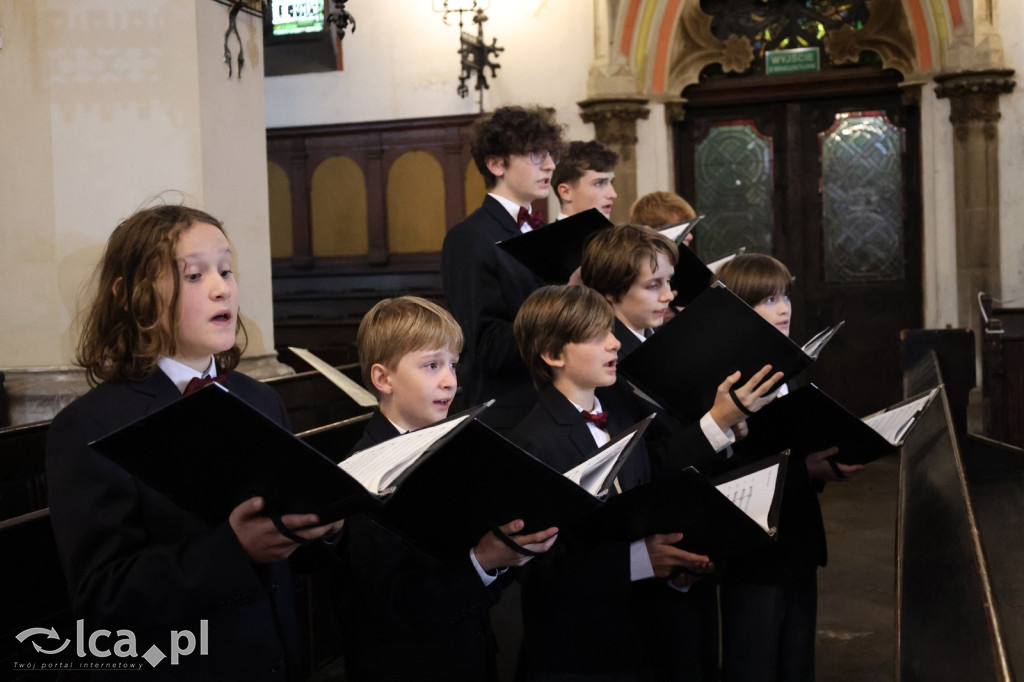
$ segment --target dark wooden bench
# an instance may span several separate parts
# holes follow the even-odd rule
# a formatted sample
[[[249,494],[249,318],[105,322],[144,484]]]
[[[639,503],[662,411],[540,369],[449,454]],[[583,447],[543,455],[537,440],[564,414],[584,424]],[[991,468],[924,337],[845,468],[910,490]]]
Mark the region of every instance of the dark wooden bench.
[[[961,440],[957,433],[945,390],[924,413],[902,449],[897,544],[897,679],[914,680],[957,679],[1010,681],[1013,667],[1020,671],[1024,637],[1021,633],[1021,606],[1024,594],[1019,568],[1022,554],[1020,539],[1024,534],[1022,518],[1022,459],[1012,457],[996,465],[993,460],[978,460],[968,469]],[[908,395],[941,382],[943,377],[933,352],[905,372],[905,388]],[[1015,472],[1011,477],[1001,470],[1008,466]],[[980,449],[972,444],[969,449],[976,453]]]
[[[992,439],[1024,448],[1024,412],[1021,408],[1024,403],[1024,308],[1011,308],[993,307],[991,297],[982,296],[981,304],[982,326],[982,388],[987,409],[985,434]]]
[[[47,500],[44,470],[46,433],[49,425],[48,421],[0,429],[0,520],[16,517],[45,508],[48,504]]]
[[[263,381],[277,391],[286,405],[293,430],[299,433],[324,425],[338,422],[370,412],[372,408],[362,407],[320,373],[311,369],[291,375],[271,378]],[[360,369],[358,365],[350,364],[337,367],[340,371],[361,385]],[[294,367],[298,366],[307,367],[296,358],[294,362],[287,363]]]
[[[55,656],[34,655],[30,639],[19,643],[15,635],[30,627],[55,628],[62,640],[74,635],[74,626],[65,579],[59,562],[49,516],[45,479],[45,443],[49,421],[0,429],[0,560],[0,575],[5,595],[0,612],[0,669],[10,671],[17,660],[75,661],[73,647]],[[307,371],[295,375],[266,381],[282,395],[299,437],[335,461],[341,461],[361,436],[370,414],[317,372]],[[341,647],[330,608],[331,572],[319,570],[309,573],[298,572],[295,583],[303,646],[305,672],[310,675],[336,660]],[[53,673],[27,670],[12,674],[18,680],[53,679]],[[340,368],[358,382],[358,365]],[[61,673],[61,679],[86,679],[86,673]],[[40,635],[33,638],[45,644]]]
[[[55,655],[40,655],[32,647],[33,642],[47,649],[56,649],[63,640],[74,638],[75,620],[71,611],[67,587],[57,554],[48,509],[42,509],[21,516],[0,521],[0,576],[5,594],[0,614],[0,669],[17,680],[54,679],[53,672],[25,670],[14,670],[14,663],[30,661],[52,663],[68,662],[74,660],[74,645]],[[29,628],[54,629],[60,639],[47,639],[40,634],[21,642],[16,639],[18,634]],[[60,679],[87,679],[87,673],[77,672]]]

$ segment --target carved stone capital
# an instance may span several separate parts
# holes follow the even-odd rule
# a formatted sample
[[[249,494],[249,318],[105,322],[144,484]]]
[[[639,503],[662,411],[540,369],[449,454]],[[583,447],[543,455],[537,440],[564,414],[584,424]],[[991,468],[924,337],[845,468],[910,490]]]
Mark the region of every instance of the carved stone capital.
[[[1008,69],[972,71],[942,74],[935,77],[936,87],[935,92],[937,97],[950,99],[950,120],[953,124],[957,139],[963,141],[967,138],[969,127],[980,124],[986,139],[995,139],[997,132],[996,125],[1001,116],[998,99],[999,95],[1011,93],[1016,83],[1011,77],[1014,72]]]
[[[675,123],[680,123],[685,120],[686,112],[686,99],[672,99],[664,101],[664,113],[666,124],[671,125]]]
[[[651,110],[646,106],[649,100],[640,98],[595,98],[578,102],[581,118],[585,122],[594,124],[597,139],[604,144],[609,145],[631,147],[637,143],[636,120],[647,120]]]

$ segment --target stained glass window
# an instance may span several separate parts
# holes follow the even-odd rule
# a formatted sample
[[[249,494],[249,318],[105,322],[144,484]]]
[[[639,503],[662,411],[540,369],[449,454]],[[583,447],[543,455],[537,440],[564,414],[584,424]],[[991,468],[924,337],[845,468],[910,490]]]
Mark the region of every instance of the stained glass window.
[[[822,199],[823,259],[825,280],[831,282],[900,280],[904,277],[903,224],[904,215],[902,175],[903,130],[889,123],[883,112],[838,113],[832,128],[818,135],[821,153],[823,194]]]
[[[698,229],[697,252],[699,257],[706,261],[723,256],[742,246],[751,251],[771,253],[773,217],[772,139],[760,133],[751,121],[722,122],[713,126],[706,137],[695,146],[695,206],[698,213],[706,216]]]
[[[701,9],[713,18],[711,32],[718,38],[725,41],[731,34],[749,38],[754,49],[754,63],[748,73],[763,73],[765,51],[822,46],[827,32],[848,24],[856,30],[862,29],[869,18],[868,0],[701,0]],[[877,60],[871,53],[863,53],[862,63]],[[822,56],[824,68],[827,57],[823,49]]]

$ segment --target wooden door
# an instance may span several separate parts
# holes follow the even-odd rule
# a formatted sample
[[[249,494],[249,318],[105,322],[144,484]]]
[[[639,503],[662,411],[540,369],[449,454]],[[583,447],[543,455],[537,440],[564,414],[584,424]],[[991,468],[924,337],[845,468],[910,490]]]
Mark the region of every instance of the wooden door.
[[[899,330],[919,327],[922,319],[919,130],[918,107],[907,103],[893,78],[859,71],[844,78],[804,77],[782,81],[768,77],[730,80],[689,89],[685,118],[675,129],[678,189],[706,218],[697,229],[694,248],[706,262],[744,246],[749,251],[769,253],[787,264],[794,276],[792,338],[800,344],[821,329],[843,320],[846,324],[813,367],[811,379],[856,414],[863,415],[895,402],[900,398]]]

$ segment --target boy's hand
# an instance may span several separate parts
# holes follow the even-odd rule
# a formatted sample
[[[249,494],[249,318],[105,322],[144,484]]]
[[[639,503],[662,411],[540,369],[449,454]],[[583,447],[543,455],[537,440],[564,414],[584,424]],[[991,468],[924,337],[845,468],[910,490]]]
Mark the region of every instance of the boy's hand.
[[[488,532],[480,539],[473,552],[482,569],[489,573],[498,568],[524,565],[534,557],[523,554],[509,547],[492,532]],[[522,547],[535,553],[544,553],[554,544],[558,531],[555,526],[536,533],[525,535],[515,535],[525,527],[524,521],[517,519],[499,527],[499,530]]]
[[[805,460],[808,472],[811,478],[827,481],[840,482],[847,480],[858,472],[865,468],[863,464],[849,465],[828,459],[839,452],[836,446],[825,450],[809,454]]]
[[[765,381],[765,378],[771,370],[771,365],[766,365],[739,388],[733,388],[742,376],[739,370],[727,377],[717,389],[715,401],[709,413],[719,427],[724,431],[730,428],[737,423],[744,420],[748,413],[753,413],[775,398],[776,393],[768,394],[769,389],[783,378],[783,372],[777,372]],[[740,408],[736,401],[740,403],[747,412]]]
[[[654,571],[655,577],[664,578],[670,577],[677,568],[682,568],[692,573],[700,574],[714,571],[714,564],[707,556],[694,554],[673,546],[682,540],[683,533],[673,533],[671,534],[658,534],[647,537],[645,541],[649,557]]]
[[[267,563],[287,558],[300,544],[282,535],[269,517],[261,513],[265,506],[263,497],[253,497],[239,504],[230,514],[229,523],[241,545],[252,561],[258,563]],[[339,532],[343,524],[343,519],[330,524],[316,525],[320,519],[314,514],[293,514],[280,517],[282,523],[300,537],[307,540],[314,540]]]

